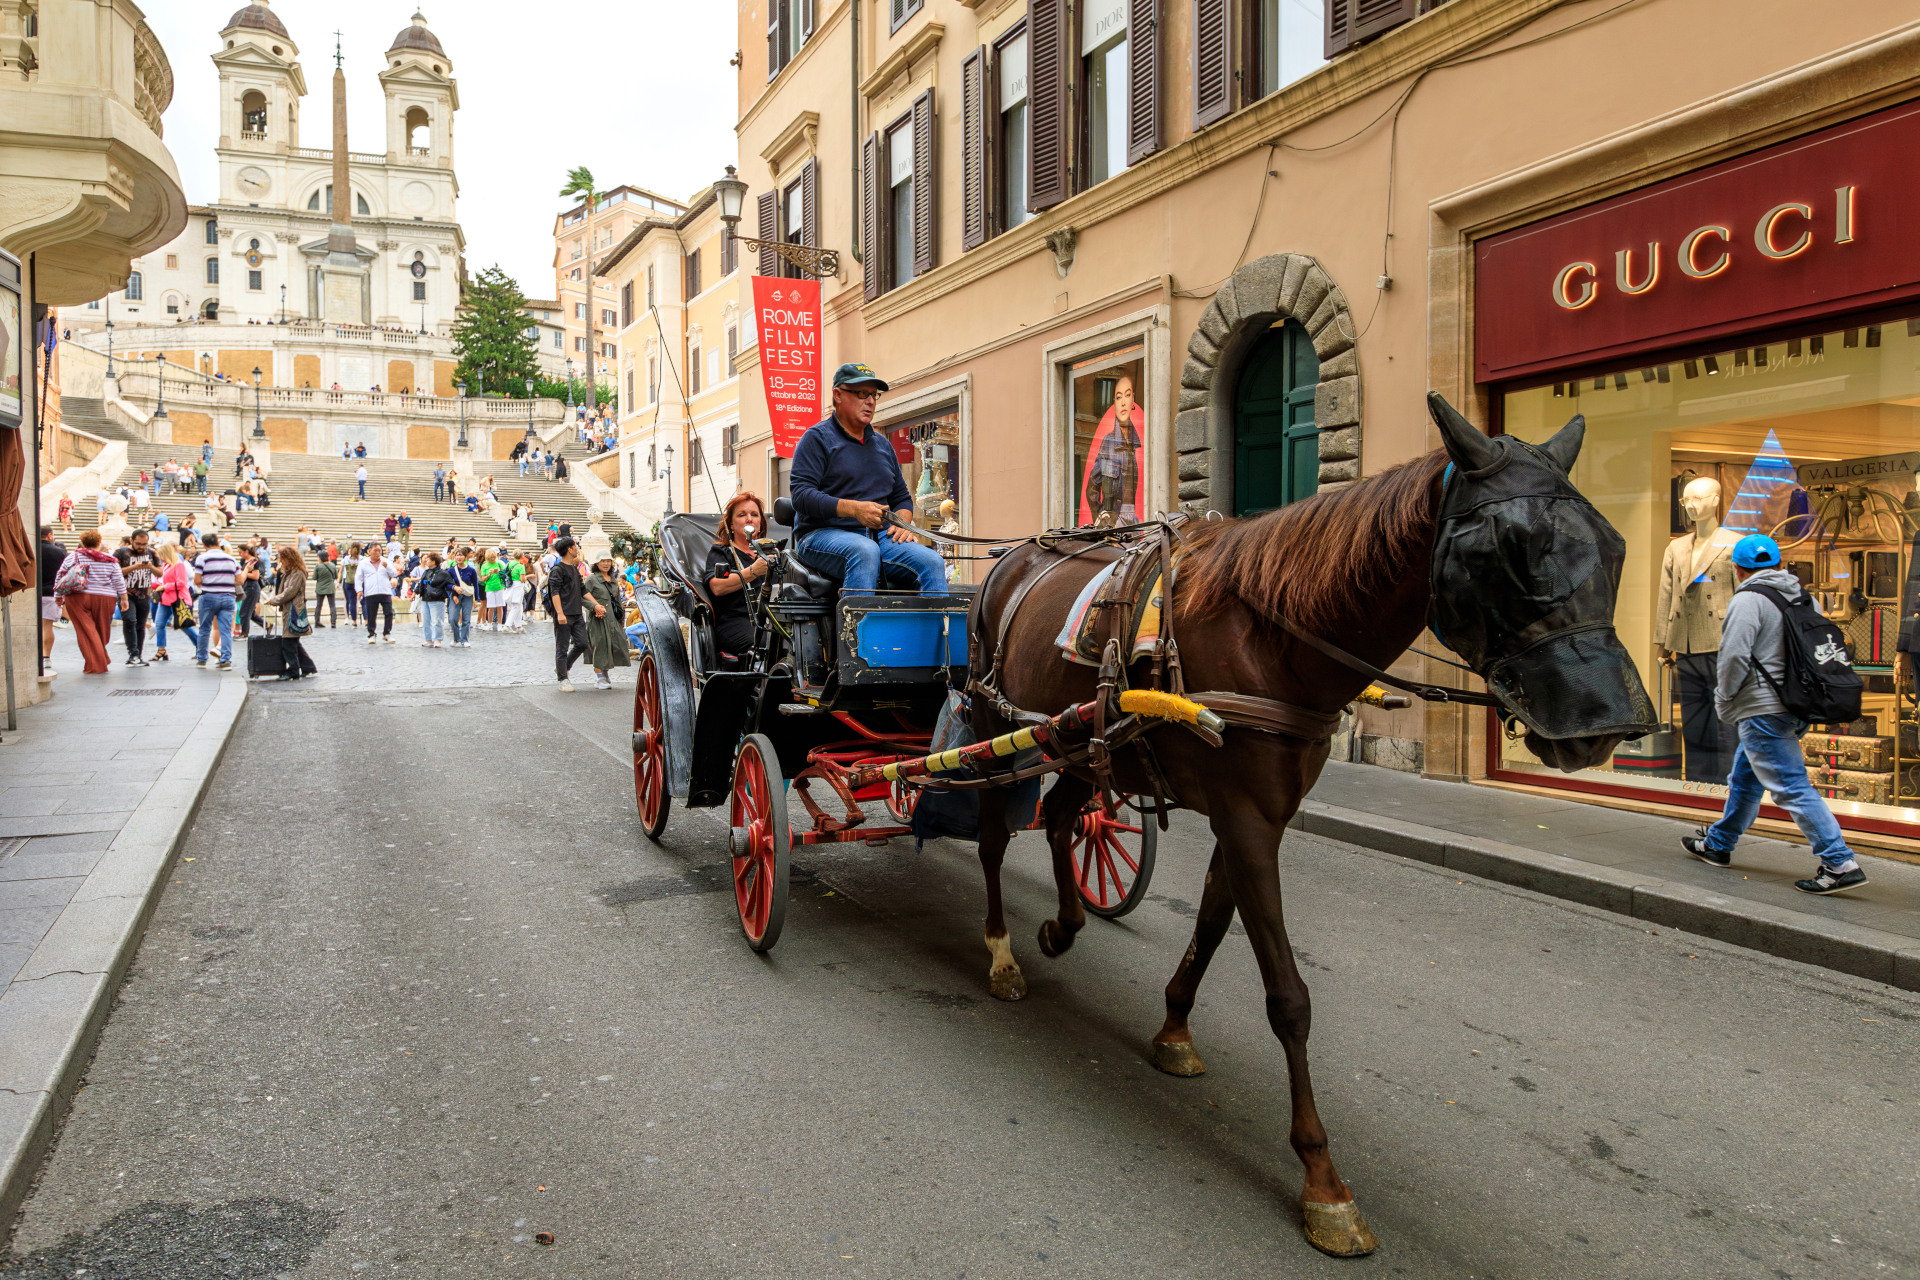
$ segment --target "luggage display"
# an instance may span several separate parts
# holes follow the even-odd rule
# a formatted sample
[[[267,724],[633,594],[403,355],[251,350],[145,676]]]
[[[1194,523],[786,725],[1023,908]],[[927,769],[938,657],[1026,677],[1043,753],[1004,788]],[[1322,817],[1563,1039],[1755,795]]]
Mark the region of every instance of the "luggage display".
[[[1809,770],[1809,778],[1816,790],[1829,800],[1835,800],[1884,805],[1892,803],[1893,773],[1877,773],[1815,767]]]
[[[1801,739],[1804,758],[1810,766],[1818,766],[1831,770],[1846,770],[1877,773],[1888,772],[1893,768],[1894,740],[1891,736],[1858,736],[1831,734],[1818,734],[1810,732]]]
[[[1664,662],[1655,663],[1657,675],[1655,704],[1661,723],[1654,731],[1635,741],[1623,741],[1614,751],[1611,762],[1614,771],[1652,777],[1680,777],[1683,770],[1681,736],[1671,719],[1672,700],[1667,691],[1670,667]]]

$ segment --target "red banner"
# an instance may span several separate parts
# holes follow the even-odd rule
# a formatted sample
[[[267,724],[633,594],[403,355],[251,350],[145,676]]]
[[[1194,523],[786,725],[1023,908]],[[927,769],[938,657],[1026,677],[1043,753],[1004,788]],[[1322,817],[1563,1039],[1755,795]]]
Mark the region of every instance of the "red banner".
[[[822,406],[820,281],[754,276],[752,283],[760,362],[776,455],[790,458],[803,432],[825,416]]]

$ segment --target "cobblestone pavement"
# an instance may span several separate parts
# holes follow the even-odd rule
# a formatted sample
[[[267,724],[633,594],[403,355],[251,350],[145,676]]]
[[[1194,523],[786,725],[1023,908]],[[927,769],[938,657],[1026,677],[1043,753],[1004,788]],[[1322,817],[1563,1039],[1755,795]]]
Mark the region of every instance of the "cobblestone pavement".
[[[287,687],[315,693],[444,688],[494,688],[555,683],[552,623],[530,620],[523,634],[473,631],[471,648],[422,648],[420,626],[412,617],[397,615],[391,644],[367,645],[365,628],[342,621],[337,628],[318,628],[305,645],[321,672],[313,681]],[[593,670],[584,659],[576,663],[572,673],[577,691],[591,688]],[[616,687],[633,685],[635,670],[631,667],[614,669],[610,675]]]

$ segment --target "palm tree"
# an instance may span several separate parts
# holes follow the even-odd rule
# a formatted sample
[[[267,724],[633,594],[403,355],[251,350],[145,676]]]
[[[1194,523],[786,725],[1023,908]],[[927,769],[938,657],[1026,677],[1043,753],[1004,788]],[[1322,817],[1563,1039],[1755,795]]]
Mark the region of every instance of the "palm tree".
[[[596,387],[594,364],[597,352],[596,327],[596,300],[593,290],[594,249],[594,218],[598,202],[605,193],[596,190],[590,168],[578,165],[569,171],[566,184],[559,192],[560,197],[583,200],[587,207],[587,249],[585,273],[586,299],[586,381],[590,390]],[[592,398],[597,413],[597,394]]]

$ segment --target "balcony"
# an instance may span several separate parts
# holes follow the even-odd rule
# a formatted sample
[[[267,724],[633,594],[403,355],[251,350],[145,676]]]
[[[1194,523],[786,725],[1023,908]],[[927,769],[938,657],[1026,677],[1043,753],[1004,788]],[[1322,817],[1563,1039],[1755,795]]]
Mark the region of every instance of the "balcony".
[[[406,154],[412,158],[429,158],[431,155],[431,148],[427,147],[420,147],[409,145],[406,150]]]
[[[259,132],[243,130],[240,136],[242,141],[263,143],[268,140],[266,132]]]

